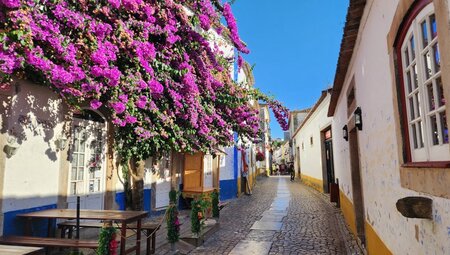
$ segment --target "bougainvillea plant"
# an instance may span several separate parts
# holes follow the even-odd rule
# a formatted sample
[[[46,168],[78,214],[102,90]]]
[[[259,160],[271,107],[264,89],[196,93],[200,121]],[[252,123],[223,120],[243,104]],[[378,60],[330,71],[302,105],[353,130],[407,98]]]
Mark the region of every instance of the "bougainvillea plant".
[[[252,89],[243,89],[231,79],[235,53],[228,56],[224,52],[226,47],[216,42],[227,41],[232,53],[234,48],[242,54],[248,54],[249,50],[239,37],[237,25],[228,2],[222,5],[218,0],[51,0],[0,0],[0,86],[4,86],[16,79],[27,79],[48,87],[57,93],[74,109],[89,107],[103,112],[116,127],[116,151],[123,161],[144,159],[160,154],[165,151],[208,151],[218,146],[227,146],[233,142],[233,132],[253,140],[259,136],[259,124],[258,111],[249,104],[250,99],[267,101],[283,128],[287,129],[286,119],[288,112],[281,104]],[[227,25],[220,24],[223,17]]]

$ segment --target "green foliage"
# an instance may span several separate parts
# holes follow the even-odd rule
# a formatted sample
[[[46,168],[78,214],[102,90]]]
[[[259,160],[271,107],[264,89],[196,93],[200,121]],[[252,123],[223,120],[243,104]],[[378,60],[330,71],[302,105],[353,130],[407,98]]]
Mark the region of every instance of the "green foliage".
[[[176,190],[172,189],[171,190],[169,193],[169,197],[170,203],[176,204],[177,202],[179,193]]]
[[[175,204],[171,203],[167,211],[166,221],[167,225],[167,238],[169,242],[170,243],[174,243],[178,241],[179,240],[180,232],[180,223],[178,217],[178,212],[177,208]]]
[[[195,234],[199,235],[204,225],[204,220],[206,219],[205,214],[208,207],[210,207],[210,202],[201,197],[201,198],[192,201],[191,204],[191,216],[190,214],[191,222],[191,231]]]
[[[101,229],[99,236],[99,242],[98,240],[99,246],[97,250],[96,249],[96,254],[99,255],[107,255],[111,254],[111,248],[110,246],[111,242],[115,240],[116,230],[117,232],[116,228],[112,227],[106,227]]]
[[[219,192],[218,190],[214,190],[211,194],[212,208],[212,216],[218,218],[220,216],[219,207]]]

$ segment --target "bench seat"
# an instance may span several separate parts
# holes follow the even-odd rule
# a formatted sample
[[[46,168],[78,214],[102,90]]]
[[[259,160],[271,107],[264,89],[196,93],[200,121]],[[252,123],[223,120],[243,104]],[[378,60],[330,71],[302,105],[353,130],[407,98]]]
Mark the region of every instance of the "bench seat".
[[[149,222],[145,222],[141,224],[141,230],[145,232],[147,237],[146,240],[146,255],[153,254],[155,253],[156,237],[155,233],[161,226],[157,223]],[[61,238],[65,238],[66,231],[68,231],[68,237],[71,238],[76,227],[76,221],[65,221],[58,224],[58,226],[61,230]],[[104,223],[96,221],[82,221],[79,226],[85,228],[102,228]],[[137,229],[137,224],[135,223],[133,224],[127,224],[127,229],[133,229],[133,230]],[[121,228],[121,224],[114,224],[119,228]]]
[[[2,236],[0,239],[0,244],[9,245],[29,246],[48,247],[74,248],[83,248],[98,249],[98,240],[86,240],[66,239],[54,238],[42,237],[20,236]]]
[[[103,227],[103,223],[95,221],[87,221],[83,222],[80,222],[80,227],[93,228],[99,228]],[[157,223],[149,222],[145,222],[141,224],[141,229],[144,230],[152,230],[159,229],[159,224]],[[63,221],[65,222],[58,223],[58,227],[61,228],[76,227],[76,221]],[[127,229],[137,229],[137,225],[138,224],[135,223],[131,224],[127,224]],[[113,226],[120,228],[122,224],[116,224]]]

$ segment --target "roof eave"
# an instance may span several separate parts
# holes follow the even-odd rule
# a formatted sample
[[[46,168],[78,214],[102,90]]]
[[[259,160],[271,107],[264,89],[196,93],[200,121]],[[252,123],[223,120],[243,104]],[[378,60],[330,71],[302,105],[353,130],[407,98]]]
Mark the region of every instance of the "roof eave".
[[[329,117],[333,116],[337,105],[337,102],[341,93],[350,62],[352,58],[358,35],[362,18],[366,4],[366,0],[350,0],[342,39],[340,49],[338,61],[332,91],[330,103],[328,110],[328,115]]]

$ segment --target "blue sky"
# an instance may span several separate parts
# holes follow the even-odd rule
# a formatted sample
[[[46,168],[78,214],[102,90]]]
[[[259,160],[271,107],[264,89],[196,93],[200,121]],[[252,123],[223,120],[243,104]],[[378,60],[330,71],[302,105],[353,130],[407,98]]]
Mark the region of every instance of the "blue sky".
[[[232,7],[238,25],[240,36],[249,46],[251,53],[243,57],[251,64],[256,64],[254,71],[256,86],[264,92],[274,96],[290,109],[302,109],[312,106],[320,96],[321,91],[330,86],[333,82],[348,4],[348,0],[282,0],[278,1],[268,0],[236,0]],[[272,138],[283,137],[283,132],[272,115],[271,120]]]

